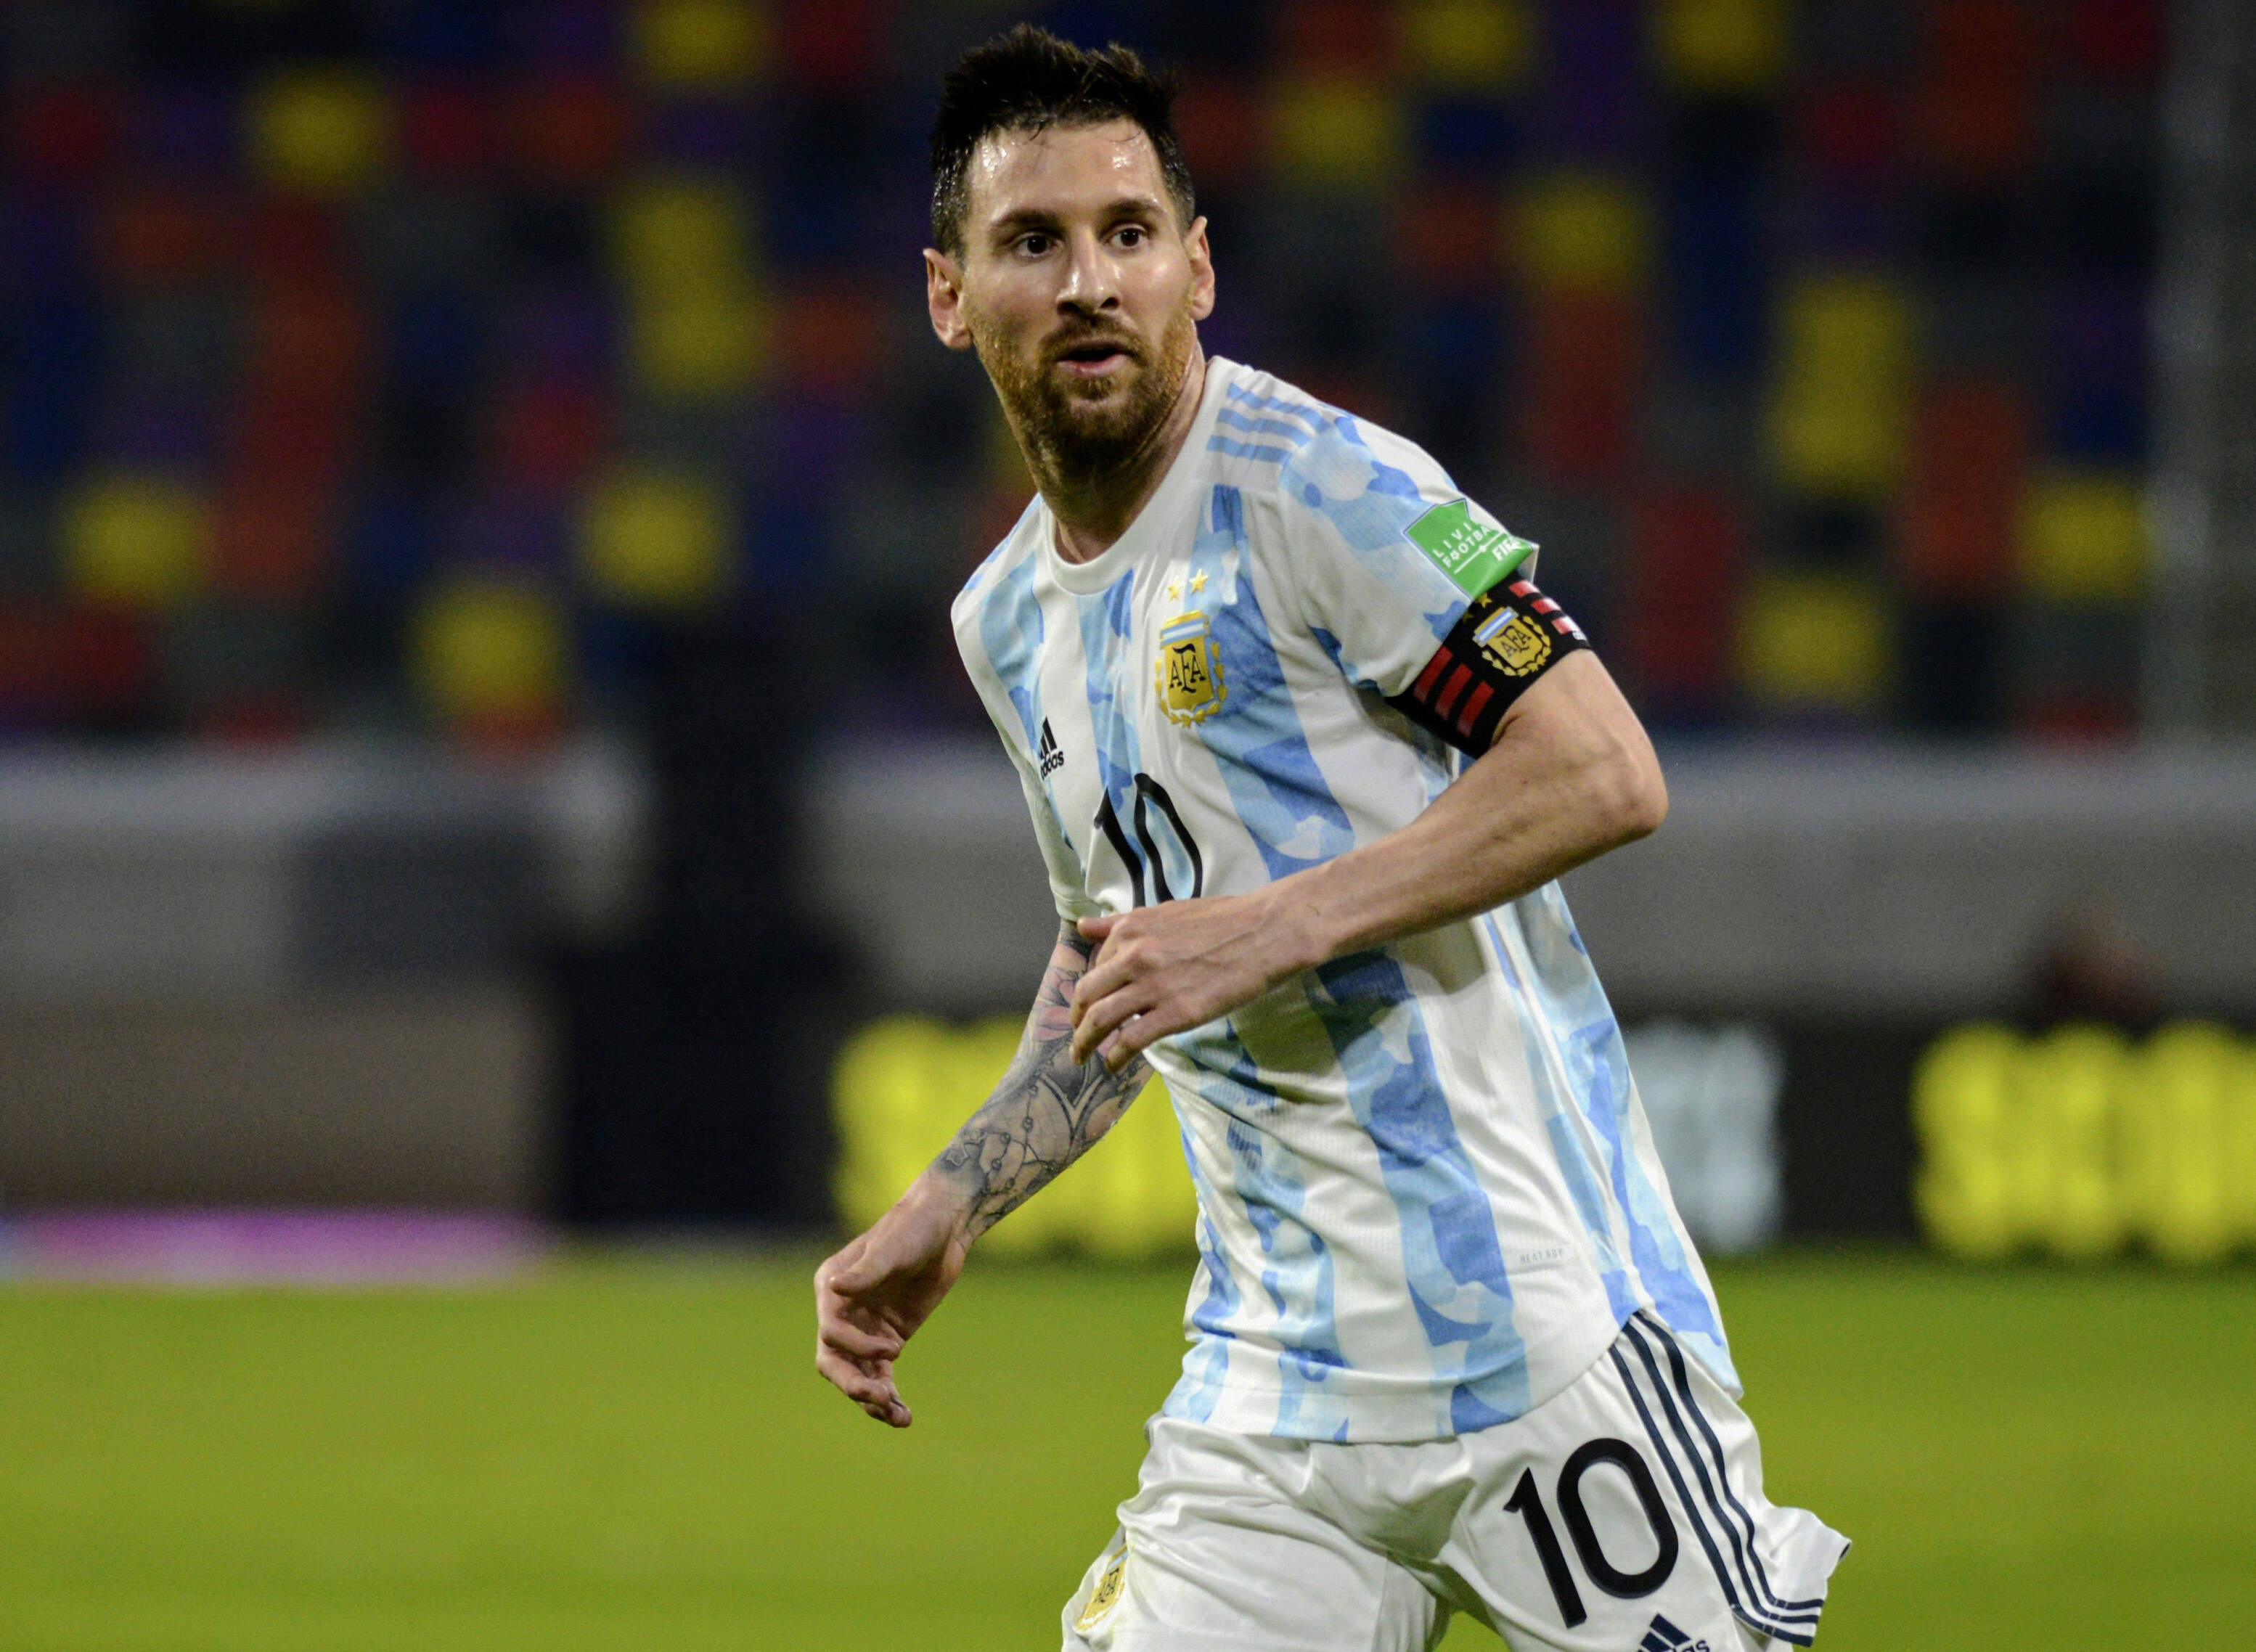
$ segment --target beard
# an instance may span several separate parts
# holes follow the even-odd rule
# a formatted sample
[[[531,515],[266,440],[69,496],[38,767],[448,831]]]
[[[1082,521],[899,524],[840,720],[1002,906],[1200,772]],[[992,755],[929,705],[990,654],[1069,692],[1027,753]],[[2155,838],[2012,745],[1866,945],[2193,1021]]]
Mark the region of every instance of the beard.
[[[975,335],[981,357],[1034,472],[1080,484],[1120,470],[1146,449],[1166,421],[1188,375],[1195,324],[1188,302],[1172,316],[1158,347],[1124,330],[1090,324],[1046,338],[1029,358],[991,349]],[[1124,353],[1131,365],[1099,381],[1078,381],[1055,370],[1066,354],[1101,342]]]

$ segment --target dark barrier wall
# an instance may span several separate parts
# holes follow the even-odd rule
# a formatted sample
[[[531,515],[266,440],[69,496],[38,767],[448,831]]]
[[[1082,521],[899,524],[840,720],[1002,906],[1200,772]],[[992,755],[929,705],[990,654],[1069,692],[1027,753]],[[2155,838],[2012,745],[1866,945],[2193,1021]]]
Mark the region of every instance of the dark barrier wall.
[[[1787,1233],[1802,1238],[1908,1237],[1915,1232],[1911,1186],[1917,1155],[1908,1107],[1913,1074],[1921,1055],[1942,1028],[1938,1023],[1808,1020],[1773,1025],[1785,1068],[1777,1114]]]
[[[553,964],[562,1038],[555,1205],[563,1219],[583,1224],[811,1224],[828,1221],[826,1064],[848,1015],[850,983],[842,957],[806,916],[807,848],[800,798],[814,699],[798,633],[772,615],[670,627],[652,637],[650,745],[655,796],[651,907],[637,935],[620,945],[566,952]]]

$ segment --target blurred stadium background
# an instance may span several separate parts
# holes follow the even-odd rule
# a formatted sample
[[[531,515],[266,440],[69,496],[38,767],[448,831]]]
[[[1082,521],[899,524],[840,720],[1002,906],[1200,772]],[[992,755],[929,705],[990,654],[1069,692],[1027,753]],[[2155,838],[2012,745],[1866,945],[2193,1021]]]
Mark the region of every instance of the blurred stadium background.
[[[1032,1642],[1104,1535],[1172,1362],[1188,1197],[1161,1098],[1012,1223],[919,1352],[926,1420],[882,1440],[806,1371],[805,1265],[903,1186],[1001,1068],[1054,924],[1016,787],[953,657],[946,603],[1030,491],[977,365],[934,345],[922,316],[923,136],[938,73],[960,48],[1024,17],[1170,60],[1222,280],[1208,342],[1417,438],[1521,533],[1657,732],[1675,799],[1666,831],[1569,879],[1687,1214],[1716,1256],[1780,1490],[1856,1536],[1826,1644],[2069,1648],[2256,1634],[2256,14],[2231,0],[1249,0],[1032,6],[842,0],[13,0],[0,11],[0,1366],[7,1368],[0,1640],[26,1648],[984,1646]]]

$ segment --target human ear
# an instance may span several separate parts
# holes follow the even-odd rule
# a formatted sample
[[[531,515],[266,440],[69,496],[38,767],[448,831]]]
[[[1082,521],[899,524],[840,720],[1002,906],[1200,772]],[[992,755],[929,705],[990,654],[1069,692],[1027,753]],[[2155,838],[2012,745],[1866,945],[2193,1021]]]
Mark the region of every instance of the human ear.
[[[923,254],[927,274],[928,314],[935,335],[947,348],[960,350],[972,348],[973,337],[962,311],[962,272],[953,260],[938,250],[927,248]]]
[[[1207,220],[1202,215],[1194,220],[1183,238],[1193,276],[1190,303],[1193,320],[1204,320],[1213,312],[1216,296],[1215,279],[1208,239]]]

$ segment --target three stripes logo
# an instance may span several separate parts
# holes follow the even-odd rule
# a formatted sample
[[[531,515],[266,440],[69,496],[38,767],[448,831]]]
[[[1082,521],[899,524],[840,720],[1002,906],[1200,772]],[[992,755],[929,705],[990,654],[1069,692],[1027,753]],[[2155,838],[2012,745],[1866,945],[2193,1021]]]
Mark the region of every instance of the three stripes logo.
[[[1636,1652],[1710,1652],[1710,1644],[1705,1639],[1695,1640],[1662,1615],[1656,1613]]]
[[[1609,1354],[1672,1486],[1693,1535],[1706,1555],[1729,1606],[1745,1627],[1796,1647],[1811,1645],[1823,1602],[1822,1595],[1788,1599],[1772,1585],[1758,1524],[1735,1485],[1724,1446],[1695,1394],[1686,1356],[1667,1329],[1641,1311],[1625,1324],[1621,1340]]]
[[[1054,735],[1048,720],[1046,717],[1042,723],[1037,754],[1038,766],[1040,776],[1045,779],[1065,762],[1065,757]]]

